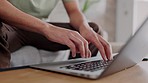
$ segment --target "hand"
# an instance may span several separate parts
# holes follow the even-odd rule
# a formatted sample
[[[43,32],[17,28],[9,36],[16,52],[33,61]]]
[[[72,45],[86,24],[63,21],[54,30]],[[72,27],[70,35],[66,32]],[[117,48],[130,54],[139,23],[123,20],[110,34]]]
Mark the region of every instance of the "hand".
[[[89,42],[93,43],[99,50],[104,61],[105,60],[106,62],[107,58],[109,61],[111,58],[111,47],[109,43],[103,39],[104,38],[97,33],[90,27],[86,27],[88,28],[80,28],[79,30],[81,35]]]
[[[83,57],[87,57],[91,56],[91,53],[88,46],[88,42],[76,31],[71,30],[63,28],[62,28],[55,26],[51,25],[47,28],[43,30],[45,31],[43,32],[46,37],[51,41],[53,41],[61,44],[66,45],[70,48],[72,52],[72,56],[75,57],[77,52],[80,52],[81,56],[81,57],[85,58]]]

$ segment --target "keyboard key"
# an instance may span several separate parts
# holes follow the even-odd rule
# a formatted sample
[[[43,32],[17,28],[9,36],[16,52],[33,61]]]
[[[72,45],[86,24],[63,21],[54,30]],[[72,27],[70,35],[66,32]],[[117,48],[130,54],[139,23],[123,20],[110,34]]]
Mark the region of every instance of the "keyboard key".
[[[72,65],[70,65],[62,67],[63,68],[74,70],[87,71],[93,72],[99,70],[106,68],[112,61],[105,61],[101,60],[97,60],[95,61],[85,62]]]

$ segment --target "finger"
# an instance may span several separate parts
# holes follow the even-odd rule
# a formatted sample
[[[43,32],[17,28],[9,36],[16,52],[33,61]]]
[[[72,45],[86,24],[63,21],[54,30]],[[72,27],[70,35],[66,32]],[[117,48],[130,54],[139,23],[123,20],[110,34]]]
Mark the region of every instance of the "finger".
[[[88,43],[85,39],[84,43],[85,49],[85,54],[86,58],[89,58],[90,56],[90,51],[88,45]]]
[[[85,58],[87,58],[91,57],[91,53],[89,49],[87,40],[86,40],[79,34],[75,34],[75,36],[79,38],[84,44],[85,52]]]
[[[92,55],[90,50],[88,50],[88,58],[92,57],[90,56]]]
[[[94,37],[96,38],[92,38],[92,40],[90,40],[99,50],[102,57],[105,62],[107,60],[106,57],[105,51],[103,46],[101,42],[99,41],[98,37]]]
[[[110,44],[106,41],[98,34],[98,38],[99,38],[101,42],[104,47],[107,59],[110,60],[111,60],[112,49],[111,48]]]
[[[106,54],[109,60],[111,57],[112,51],[111,46],[105,39],[104,40],[102,36],[98,35],[99,38],[102,44],[106,50],[105,49],[106,53]]]
[[[67,43],[67,45],[70,49],[72,52],[72,57],[76,57],[76,47],[74,43],[70,40],[67,40],[66,45]]]
[[[78,36],[76,37],[75,35],[71,34],[70,39],[74,42],[76,46],[79,50],[81,55],[81,57],[85,58],[85,49],[83,41],[81,39],[80,40]]]
[[[89,49],[88,44],[85,44],[84,42],[85,47],[86,45],[85,49],[86,53],[85,51],[85,56],[86,58],[90,58],[91,56],[91,51]]]

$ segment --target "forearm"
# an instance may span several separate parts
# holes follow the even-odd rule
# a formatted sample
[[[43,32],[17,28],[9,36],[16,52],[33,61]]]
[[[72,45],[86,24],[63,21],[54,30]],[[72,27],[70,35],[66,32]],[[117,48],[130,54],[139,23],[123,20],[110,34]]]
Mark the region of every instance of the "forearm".
[[[71,25],[77,30],[80,31],[81,28],[89,28],[88,22],[87,21],[85,17],[82,13],[80,9],[79,8],[78,1],[76,0],[72,0],[72,1],[64,3],[64,5],[69,16]]]
[[[25,13],[19,10],[12,5],[6,0],[0,0],[0,19],[1,19],[5,22],[11,25],[27,30],[39,33],[42,33],[43,28],[47,27],[47,24],[44,22],[40,20],[39,19]]]
[[[83,15],[81,11],[75,10],[77,11],[73,11],[75,12],[71,13],[69,17],[70,17],[70,22],[73,27],[75,27],[75,29],[79,31],[80,29],[85,28],[89,28],[88,22],[84,15]]]

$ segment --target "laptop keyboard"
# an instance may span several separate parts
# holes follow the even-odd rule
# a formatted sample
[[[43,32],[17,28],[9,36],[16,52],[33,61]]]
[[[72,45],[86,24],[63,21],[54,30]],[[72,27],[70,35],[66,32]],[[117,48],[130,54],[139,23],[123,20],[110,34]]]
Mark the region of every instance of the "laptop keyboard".
[[[72,65],[70,65],[62,67],[63,68],[75,70],[85,71],[89,71],[92,72],[106,68],[112,61],[111,60],[109,61],[97,60],[95,61],[85,62]]]

